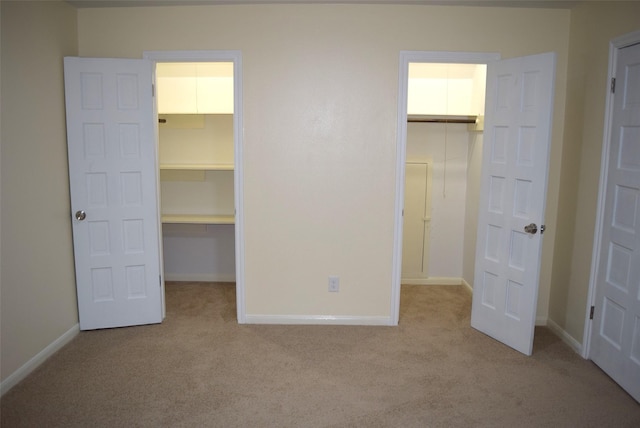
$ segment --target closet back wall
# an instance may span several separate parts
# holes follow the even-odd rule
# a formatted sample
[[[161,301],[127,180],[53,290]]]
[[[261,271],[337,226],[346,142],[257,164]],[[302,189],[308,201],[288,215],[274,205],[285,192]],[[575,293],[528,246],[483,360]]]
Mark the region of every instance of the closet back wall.
[[[165,281],[218,281],[235,282],[235,243],[234,226],[230,224],[180,224],[164,223],[162,231]],[[194,159],[204,162],[233,165],[234,160],[233,145],[233,115],[221,114],[217,115],[161,115],[167,122],[159,124],[159,152],[160,164],[173,163],[192,163]],[[233,212],[233,176],[231,171],[161,170],[161,202],[163,214],[179,214],[184,213],[225,215]]]
[[[178,224],[163,224],[163,233],[164,274],[167,281],[200,281],[235,282],[235,238],[233,225]]]
[[[471,145],[479,133],[467,131],[467,124],[409,123],[407,129],[407,161],[428,161],[431,169],[431,201],[430,242],[426,243],[429,249],[429,265],[428,270],[430,282],[440,280],[444,282],[459,282],[463,275],[463,261],[465,254],[469,253],[465,248],[465,213],[467,197],[467,171]]]

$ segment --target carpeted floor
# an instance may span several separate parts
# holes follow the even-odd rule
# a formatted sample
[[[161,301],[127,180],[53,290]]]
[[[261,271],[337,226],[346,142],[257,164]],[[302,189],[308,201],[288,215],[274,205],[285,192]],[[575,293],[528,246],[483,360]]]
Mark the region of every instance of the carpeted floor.
[[[237,325],[233,284],[191,283],[168,283],[167,288],[167,319],[159,325],[84,332],[1,398],[1,427],[460,427],[640,427],[640,406],[592,363],[582,359],[545,328],[537,328],[533,356],[528,358],[469,327],[471,296],[463,286],[403,286],[399,327]]]

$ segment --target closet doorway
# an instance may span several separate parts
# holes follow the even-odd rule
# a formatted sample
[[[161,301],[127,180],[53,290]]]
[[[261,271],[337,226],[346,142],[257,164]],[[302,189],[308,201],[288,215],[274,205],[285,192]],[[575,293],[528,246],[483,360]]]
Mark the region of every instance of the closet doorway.
[[[240,53],[232,51],[162,51],[158,52],[145,52],[145,58],[155,61],[155,85],[157,94],[159,186],[164,278],[170,281],[236,282],[238,322],[244,323],[244,283],[242,202],[241,67]]]
[[[462,284],[472,280],[476,237],[477,211],[482,153],[482,139],[486,77],[486,64],[410,62],[408,74],[407,124],[403,231],[402,284]]]
[[[444,63],[487,64],[486,133],[480,171],[481,191],[478,198],[477,227],[466,227],[465,233],[472,239],[475,230],[477,238],[475,252],[468,246],[462,246],[471,256],[463,255],[463,260],[473,260],[473,302],[471,316],[471,326],[527,355],[532,353],[542,248],[542,233],[545,229],[544,219],[549,153],[551,141],[556,54],[552,52],[502,60],[494,54],[419,52],[401,52],[400,58],[398,124],[398,162],[394,258],[394,281],[392,287],[392,314],[394,322],[398,322],[401,275],[400,263],[405,161],[407,153],[407,134],[409,79],[409,66],[413,63]],[[471,205],[467,194],[464,210]],[[447,95],[447,103],[451,103],[451,97]]]
[[[232,210],[227,206],[234,229],[235,274],[238,323],[245,323],[242,155],[242,122],[241,53],[237,51],[183,51],[179,52],[146,52],[143,59],[65,57],[65,94],[67,118],[70,185],[73,219],[74,250],[80,329],[86,330],[157,323],[161,322],[165,315],[161,230],[160,183],[158,176],[158,116],[154,93],[156,87],[155,64],[161,62],[230,63],[232,67],[232,90],[233,110],[232,121],[233,161],[220,168],[211,167],[211,161],[205,161],[196,169],[192,160],[188,168],[176,161],[164,167],[170,174],[179,171],[185,180],[187,176],[202,181],[208,171],[233,170]],[[186,212],[193,217],[203,213]],[[209,217],[203,224],[214,224]]]

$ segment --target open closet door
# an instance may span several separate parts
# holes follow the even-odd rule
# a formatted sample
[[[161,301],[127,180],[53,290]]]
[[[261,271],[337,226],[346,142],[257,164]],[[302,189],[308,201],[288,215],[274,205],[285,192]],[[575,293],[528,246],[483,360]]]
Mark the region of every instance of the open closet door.
[[[555,53],[548,53],[494,62],[488,65],[485,116],[482,181],[475,268],[471,326],[527,355],[532,353],[537,301],[548,165],[554,92]]]
[[[156,323],[162,322],[163,294],[160,269],[155,130],[152,88],[152,63],[146,60],[76,58],[69,57],[64,60],[70,189],[77,290],[80,324],[82,330]]]
[[[589,357],[636,400],[640,403],[640,43],[617,50],[615,68],[615,91],[610,95],[612,103],[611,132],[609,139],[608,165],[606,171],[605,197],[601,223],[601,237],[599,242],[594,304]]]

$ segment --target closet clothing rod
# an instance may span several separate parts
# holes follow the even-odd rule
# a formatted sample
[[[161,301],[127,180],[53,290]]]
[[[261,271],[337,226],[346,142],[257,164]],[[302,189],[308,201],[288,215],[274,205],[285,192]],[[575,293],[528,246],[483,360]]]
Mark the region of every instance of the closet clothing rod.
[[[409,115],[407,119],[408,123],[446,123],[469,124],[477,124],[477,118],[472,116],[466,117],[457,117],[435,116]]]

